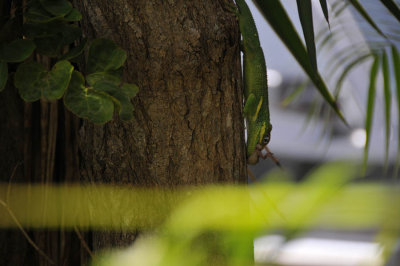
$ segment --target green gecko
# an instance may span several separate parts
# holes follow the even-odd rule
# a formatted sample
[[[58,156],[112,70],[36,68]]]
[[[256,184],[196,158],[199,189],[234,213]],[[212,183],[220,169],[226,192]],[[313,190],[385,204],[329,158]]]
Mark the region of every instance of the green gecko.
[[[249,8],[244,0],[236,0],[236,4],[240,12],[236,12],[239,21],[240,31],[242,35],[243,67],[244,91],[245,104],[243,112],[246,118],[247,140],[247,160],[248,164],[256,164],[260,157],[264,159],[270,156],[279,166],[279,163],[265,145],[269,144],[272,127],[270,120],[268,97],[268,90],[266,66],[263,50],[260,45],[257,29],[253,18]]]

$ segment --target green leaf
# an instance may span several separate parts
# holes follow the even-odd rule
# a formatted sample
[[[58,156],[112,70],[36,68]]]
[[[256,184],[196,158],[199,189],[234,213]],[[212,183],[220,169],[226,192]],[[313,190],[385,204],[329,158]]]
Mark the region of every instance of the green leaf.
[[[368,92],[367,109],[365,125],[366,135],[366,140],[364,152],[363,172],[365,175],[367,163],[369,147],[371,136],[371,132],[373,117],[374,109],[376,86],[376,79],[378,71],[379,65],[379,57],[377,56],[376,55],[370,71],[370,79]]]
[[[386,52],[383,49],[382,60],[382,67],[383,75],[384,87],[385,109],[385,145],[385,171],[387,171],[388,162],[389,150],[390,131],[391,109],[391,101],[390,80],[390,73],[388,60]]]
[[[21,62],[28,58],[33,52],[35,49],[35,45],[32,41],[28,40],[17,39],[17,40],[12,41],[11,43],[5,44],[3,43],[0,47],[0,60],[2,61],[14,63]]]
[[[72,8],[72,4],[68,1],[64,0],[40,0],[40,2],[43,8],[48,12],[55,16],[60,17],[64,16],[71,12]]]
[[[79,45],[73,48],[69,51],[61,56],[59,59],[62,60],[70,60],[75,58],[82,54],[82,53],[86,47],[87,43],[87,39],[85,39],[81,41]]]
[[[16,71],[14,78],[14,85],[18,90],[20,95],[25,101],[30,102],[36,101],[40,99],[41,95],[41,91],[43,84],[43,78],[46,74],[46,70],[44,66],[36,62],[27,62],[19,65]]]
[[[119,115],[121,119],[126,121],[132,119],[133,115],[133,110],[134,110],[133,106],[130,101],[130,98],[120,90],[120,88],[115,83],[104,81],[99,81],[94,84],[93,87],[96,91],[101,91],[106,93],[112,96],[115,106]]]
[[[329,17],[328,8],[326,0],[320,0],[320,4],[325,18],[327,22],[329,27],[330,27],[329,24],[330,24],[329,21]]]
[[[281,104],[282,107],[286,107],[295,99],[302,93],[309,83],[308,79],[307,81],[304,82],[294,90],[293,91],[293,92],[282,101]]]
[[[48,100],[54,100],[59,99],[63,96],[71,78],[73,67],[69,62],[64,60],[56,63],[50,71],[46,71],[44,66],[36,62],[30,62],[19,65],[15,75],[15,85],[19,90],[21,97],[26,101],[30,102],[38,100],[42,97]]]
[[[130,98],[132,98],[136,96],[136,95],[139,91],[139,87],[135,84],[124,83],[121,87],[122,92],[128,96]]]
[[[121,77],[113,74],[115,73],[105,72],[95,72],[97,73],[93,73],[86,76],[86,82],[87,80],[88,84],[93,85],[96,83],[100,81],[111,83],[118,86],[121,82]]]
[[[117,46],[113,41],[106,39],[96,39],[91,45],[89,50],[87,66],[87,72],[90,73],[101,72],[105,72],[109,70],[116,70],[120,68],[124,63],[127,57],[126,52],[122,49]]]
[[[392,55],[393,67],[394,71],[394,75],[396,83],[396,89],[397,99],[396,97],[397,103],[397,111],[400,112],[400,57],[398,53],[397,49],[393,44],[391,47]],[[398,145],[396,162],[394,172],[394,176],[398,178],[398,172],[400,165],[400,133],[398,133]],[[398,125],[400,125],[400,115],[398,115]]]
[[[316,51],[314,39],[314,31],[312,15],[312,9],[311,0],[297,0],[297,4],[299,16],[303,31],[303,33],[306,43],[308,54],[308,56],[314,71],[316,72],[318,71],[317,64],[316,55]]]
[[[48,12],[38,3],[33,3],[28,9],[25,15],[25,18],[27,22],[31,22],[44,23],[52,21],[57,19],[59,18],[52,15],[52,14]]]
[[[60,99],[64,94],[69,84],[74,67],[67,61],[63,60],[58,62],[54,65],[52,69],[44,78],[44,83],[42,95],[45,99],[52,100]]]
[[[94,123],[102,124],[112,120],[114,109],[114,104],[112,98],[105,93],[98,92],[90,88],[86,88],[84,84],[85,82],[84,78],[80,72],[74,71],[71,79],[70,84],[64,97],[64,103],[67,108],[73,113],[80,117],[87,119]]]
[[[340,117],[345,124],[347,124],[333,97],[327,88],[325,83],[318,72],[314,71],[309,59],[305,48],[301,40],[283,7],[280,1],[272,1],[254,0],[261,13],[284,43],[295,58],[312,81],[318,90],[331,107],[335,110],[336,114]]]
[[[367,53],[358,57],[349,63],[344,69],[342,73],[338,79],[336,83],[335,96],[336,97],[338,97],[339,96],[342,85],[345,78],[351,70],[355,67],[360,64],[367,59],[373,55],[371,53]]]
[[[349,1],[357,11],[371,26],[372,27],[383,37],[386,38],[385,34],[383,33],[366,11],[363,7],[358,1],[359,0],[349,0]]]
[[[6,62],[2,61],[0,61],[0,92],[5,88],[8,78],[8,66]]]
[[[400,10],[396,3],[392,0],[380,0],[392,14],[400,23]]]
[[[82,15],[77,9],[73,8],[70,13],[66,15],[63,19],[65,21],[72,22],[76,22],[81,20],[82,19]]]

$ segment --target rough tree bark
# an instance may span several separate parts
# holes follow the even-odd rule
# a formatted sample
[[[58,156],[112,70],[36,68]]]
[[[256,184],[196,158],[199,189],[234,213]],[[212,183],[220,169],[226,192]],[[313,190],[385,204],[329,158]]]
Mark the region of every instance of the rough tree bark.
[[[224,182],[237,183],[246,181],[246,171],[244,145],[244,132],[242,114],[242,95],[240,79],[240,61],[239,44],[240,36],[235,16],[226,9],[229,1],[219,0],[196,1],[176,0],[165,1],[155,0],[114,0],[111,5],[109,1],[88,0],[76,2],[84,16],[83,21],[83,29],[91,37],[106,37],[112,39],[128,52],[128,58],[124,75],[127,80],[139,85],[141,91],[134,100],[135,114],[132,122],[115,121],[99,127],[85,121],[80,133],[81,163],[81,174],[85,180],[100,182],[123,183],[145,186],[173,187],[179,185],[193,185]],[[129,240],[135,236],[101,233],[94,235],[95,249],[111,244],[122,245],[121,238]]]

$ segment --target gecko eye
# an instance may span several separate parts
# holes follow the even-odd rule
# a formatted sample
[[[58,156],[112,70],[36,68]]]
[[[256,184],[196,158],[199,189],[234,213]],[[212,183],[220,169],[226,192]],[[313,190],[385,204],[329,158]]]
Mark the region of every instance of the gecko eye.
[[[266,145],[268,144],[270,140],[270,136],[268,135],[269,136],[265,136],[263,139],[263,144]]]

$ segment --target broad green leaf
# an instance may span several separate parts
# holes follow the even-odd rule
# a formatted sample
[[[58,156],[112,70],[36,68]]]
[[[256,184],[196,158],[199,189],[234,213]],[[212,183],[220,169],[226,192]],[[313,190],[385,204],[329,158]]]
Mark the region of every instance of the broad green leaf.
[[[396,3],[392,0],[380,0],[392,14],[400,23],[400,10]]]
[[[329,26],[330,23],[329,22],[329,17],[328,8],[326,0],[320,0],[320,4],[325,18]]]
[[[28,58],[33,52],[35,49],[35,45],[32,41],[28,40],[17,39],[17,40],[12,41],[11,43],[5,44],[3,43],[0,47],[0,60],[2,61],[14,63],[21,62]]]
[[[345,78],[352,69],[360,64],[367,59],[373,55],[369,53],[362,55],[349,63],[344,69],[342,73],[338,79],[336,83],[335,96],[337,98],[339,96],[342,85]]]
[[[44,23],[52,21],[58,19],[58,17],[54,16],[50,13],[45,10],[39,3],[33,3],[28,9],[25,15],[25,18],[27,22],[31,22]]]
[[[385,171],[387,171],[388,161],[389,149],[390,131],[391,109],[391,101],[390,80],[390,73],[388,60],[387,55],[385,51],[383,51],[382,58],[382,67],[384,86],[385,110],[385,143]]]
[[[8,64],[6,62],[2,61],[0,61],[0,92],[5,88],[8,78]]]
[[[72,8],[72,4],[68,1],[64,0],[40,0],[40,2],[43,8],[48,12],[55,16],[60,17],[64,16],[71,12]]]
[[[375,56],[375,58],[371,67],[370,74],[370,79],[368,93],[367,108],[365,124],[366,136],[366,140],[364,152],[363,173],[365,175],[368,158],[368,155],[369,147],[371,136],[371,131],[373,119],[374,109],[375,98],[376,88],[376,79],[378,71],[380,61],[378,56]]]
[[[318,72],[314,71],[309,59],[305,48],[291,21],[285,11],[280,1],[272,1],[254,0],[261,13],[284,43],[295,58],[312,81],[318,90],[324,98],[335,111],[345,124],[347,124],[333,97],[327,88],[325,83]]]
[[[135,84],[124,83],[121,87],[120,90],[130,98],[132,98],[136,96],[136,95],[139,91],[139,87]]]
[[[308,56],[314,71],[317,72],[318,70],[317,66],[316,51],[314,37],[314,31],[312,13],[312,9],[311,0],[297,0],[298,13],[302,27],[303,33],[305,40],[307,48]]]
[[[397,49],[393,44],[391,47],[392,54],[392,58],[394,73],[394,75],[396,83],[396,89],[397,99],[396,97],[397,103],[397,110],[400,114],[400,57],[398,53]],[[398,145],[396,162],[395,166],[394,175],[396,177],[398,177],[398,172],[400,165],[400,133],[398,133]],[[400,115],[398,115],[398,125],[400,125]]]
[[[63,60],[70,60],[75,58],[82,54],[82,53],[86,47],[87,41],[87,39],[85,39],[81,41],[79,45],[73,48],[69,51],[61,56],[60,59]]]
[[[31,62],[23,64],[19,66],[15,75],[15,85],[19,90],[20,95],[24,100],[29,102],[38,100],[42,97],[48,100],[54,100],[59,99],[63,96],[71,78],[73,67],[69,62],[64,60],[56,63],[50,71],[46,71],[43,65],[36,62]]]
[[[82,19],[82,15],[77,9],[73,8],[70,13],[69,13],[62,19],[65,21],[73,22],[80,21]]]
[[[90,73],[101,72],[105,72],[109,70],[116,70],[120,68],[124,63],[127,57],[126,52],[122,49],[117,46],[113,41],[106,39],[96,39],[91,45],[89,50],[87,66],[87,72]]]
[[[102,124],[112,120],[114,109],[114,104],[112,98],[105,93],[95,91],[95,90],[85,87],[85,82],[84,78],[80,72],[74,71],[71,78],[70,84],[64,97],[64,103],[67,108],[72,112],[78,116],[89,120],[94,123]]]
[[[14,78],[14,85],[18,90],[20,95],[24,100],[28,102],[32,102],[40,99],[41,95],[41,91],[43,87],[43,78],[46,74],[46,70],[44,66],[36,62],[29,62],[21,64],[17,69]]]
[[[371,18],[367,12],[359,2],[358,0],[349,0],[349,1],[357,11],[370,25],[372,27],[383,37],[386,38],[385,34],[384,34],[376,24],[372,18]]]
[[[115,73],[107,72],[95,72],[97,73],[93,73],[86,76],[86,80],[88,84],[93,86],[96,83],[100,81],[107,82],[111,83],[118,86],[121,82],[121,77],[113,74]]]
[[[53,100],[60,99],[64,94],[69,84],[74,67],[67,61],[63,60],[56,63],[53,67],[44,78],[44,85],[42,93],[43,97],[49,100]]]
[[[121,119],[127,121],[133,118],[133,111],[134,110],[133,106],[130,101],[130,98],[120,90],[119,86],[114,83],[105,81],[98,81],[93,85],[93,89],[104,92],[108,94],[114,99],[114,103],[118,113]]]

